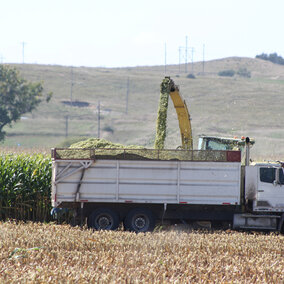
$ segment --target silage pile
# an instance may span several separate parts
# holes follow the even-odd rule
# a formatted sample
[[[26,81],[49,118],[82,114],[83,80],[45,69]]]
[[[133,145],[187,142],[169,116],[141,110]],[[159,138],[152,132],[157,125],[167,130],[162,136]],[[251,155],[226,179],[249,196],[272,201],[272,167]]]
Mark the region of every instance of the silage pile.
[[[99,148],[110,149],[144,149],[144,147],[135,145],[123,145],[118,143],[114,143],[106,140],[105,139],[95,138],[92,138],[78,142],[75,143],[70,146],[70,148],[74,148],[93,149]]]
[[[166,136],[167,118],[168,102],[171,88],[174,83],[173,82],[169,77],[165,77],[162,82],[160,86],[160,97],[156,127],[156,135],[154,147],[156,149],[164,149],[164,145]]]
[[[110,142],[104,139],[95,138],[91,138],[86,140],[80,141],[73,144],[67,149],[56,149],[56,158],[65,159],[118,159],[150,159],[149,154],[146,149],[142,146],[134,145],[124,145],[117,143]]]
[[[112,159],[143,160],[200,160],[201,157],[199,151],[193,152],[194,151],[173,150],[147,149],[142,146],[134,145],[124,145],[116,143],[111,142],[104,139],[91,138],[73,144],[68,148],[60,148],[56,149],[56,158],[59,159]]]

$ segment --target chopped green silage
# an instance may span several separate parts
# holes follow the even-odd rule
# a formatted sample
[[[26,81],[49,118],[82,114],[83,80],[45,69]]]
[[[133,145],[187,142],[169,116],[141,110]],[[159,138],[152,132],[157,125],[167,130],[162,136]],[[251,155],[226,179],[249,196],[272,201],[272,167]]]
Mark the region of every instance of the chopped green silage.
[[[168,77],[166,77],[162,82],[160,86],[160,98],[158,111],[158,115],[156,125],[156,135],[154,147],[156,149],[164,149],[164,145],[166,136],[167,118],[168,103],[171,87],[173,83],[173,81]]]
[[[143,155],[143,150],[147,150],[144,147],[136,145],[124,145],[117,143],[110,142],[104,139],[94,138],[89,139],[85,140],[72,144],[68,149],[56,149],[56,158],[65,159],[92,159],[96,158],[105,159],[119,159],[128,157],[134,159],[139,159],[140,155],[145,156],[145,152]]]
[[[226,153],[223,151],[205,151],[175,150],[153,149],[148,149],[135,145],[130,145],[126,146],[121,144],[111,142],[104,139],[92,138],[73,144],[68,148],[57,148],[53,154],[53,158],[58,159],[70,160],[77,159],[85,159],[98,160],[102,159],[107,160],[160,160],[183,161],[226,161]]]
[[[179,161],[226,161],[226,151],[210,151],[188,150],[171,150],[149,149],[138,148],[134,149],[130,149],[104,148],[91,148],[87,149],[73,148],[58,148],[54,154],[53,152],[53,158],[57,159],[70,160],[78,159],[105,160],[156,160]]]
[[[118,143],[114,143],[106,140],[104,139],[95,138],[92,138],[85,140],[75,143],[70,146],[70,148],[74,148],[91,149],[99,148],[118,149],[144,149],[144,147],[135,145],[123,145]]]

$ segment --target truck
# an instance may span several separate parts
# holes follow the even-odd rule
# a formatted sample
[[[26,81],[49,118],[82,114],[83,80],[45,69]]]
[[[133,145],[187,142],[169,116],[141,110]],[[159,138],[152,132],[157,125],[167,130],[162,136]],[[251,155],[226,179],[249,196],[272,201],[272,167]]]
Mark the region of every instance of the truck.
[[[68,208],[72,209],[77,219],[87,223],[89,227],[99,230],[116,230],[122,223],[125,230],[140,232],[152,231],[156,224],[166,222],[175,222],[189,223],[195,221],[205,221],[230,227],[234,229],[264,230],[284,232],[284,164],[280,162],[270,163],[249,163],[249,155],[250,139],[246,137],[246,164],[241,163],[241,151],[235,150],[190,150],[186,149],[172,150],[142,149],[72,149],[56,148],[52,149],[52,207],[57,208]]]

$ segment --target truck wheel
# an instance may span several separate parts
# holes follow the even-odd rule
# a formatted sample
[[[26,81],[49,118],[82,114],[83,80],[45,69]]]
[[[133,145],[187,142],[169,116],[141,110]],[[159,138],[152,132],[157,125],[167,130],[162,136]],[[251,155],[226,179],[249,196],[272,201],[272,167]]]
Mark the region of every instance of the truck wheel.
[[[91,213],[88,219],[88,223],[89,227],[91,227],[97,230],[115,230],[118,228],[119,224],[119,216],[116,212],[109,208],[100,208]]]
[[[124,226],[125,230],[127,230],[137,232],[144,232],[151,231],[154,229],[155,225],[155,219],[151,211],[145,208],[135,208],[130,211],[127,215],[124,221]]]
[[[284,235],[284,223],[283,221],[281,228],[280,229],[280,233]]]

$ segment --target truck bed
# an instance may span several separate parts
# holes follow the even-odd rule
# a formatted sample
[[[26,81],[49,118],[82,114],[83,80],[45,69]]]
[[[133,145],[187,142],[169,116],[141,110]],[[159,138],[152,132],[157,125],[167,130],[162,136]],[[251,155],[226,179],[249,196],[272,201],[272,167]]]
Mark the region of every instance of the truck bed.
[[[53,166],[52,189],[52,203],[53,207],[57,207],[63,202],[98,202],[129,203],[186,204],[231,205],[240,205],[240,186],[241,166],[240,162],[187,161],[174,161],[120,160],[99,160],[81,159],[69,160],[53,159]]]

